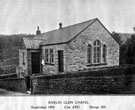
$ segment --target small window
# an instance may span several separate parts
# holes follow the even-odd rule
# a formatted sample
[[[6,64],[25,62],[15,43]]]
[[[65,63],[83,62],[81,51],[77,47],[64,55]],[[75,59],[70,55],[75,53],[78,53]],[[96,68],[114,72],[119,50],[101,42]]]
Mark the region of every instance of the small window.
[[[102,54],[103,59],[103,63],[106,63],[106,45],[103,45],[103,56]]]
[[[54,61],[54,54],[53,49],[50,49],[50,63],[52,63],[53,65]]]
[[[49,63],[49,50],[47,49],[45,49],[45,62],[48,63]]]
[[[89,43],[87,49],[87,63],[91,64],[92,62],[91,63],[92,59],[92,47]]]
[[[98,40],[97,39],[94,43],[94,59],[93,63],[98,64],[100,63],[100,41]]]

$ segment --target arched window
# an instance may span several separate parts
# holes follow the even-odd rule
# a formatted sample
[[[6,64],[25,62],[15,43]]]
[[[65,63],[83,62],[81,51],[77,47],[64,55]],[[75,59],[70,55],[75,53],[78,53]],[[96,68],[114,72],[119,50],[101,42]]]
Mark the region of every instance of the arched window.
[[[92,47],[89,43],[88,45],[87,50],[87,63],[89,63],[89,64],[93,62],[91,62],[92,60]]]
[[[103,45],[103,54],[102,55],[103,59],[103,63],[106,63],[106,45]]]
[[[97,64],[100,63],[100,41],[98,40],[97,39],[94,43],[94,59],[93,63]]]

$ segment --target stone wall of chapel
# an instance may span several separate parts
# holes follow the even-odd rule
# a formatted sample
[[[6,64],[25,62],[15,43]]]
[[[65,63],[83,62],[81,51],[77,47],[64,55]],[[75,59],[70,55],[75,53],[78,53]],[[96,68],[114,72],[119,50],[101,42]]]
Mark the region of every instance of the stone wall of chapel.
[[[114,66],[119,65],[119,46],[118,44],[113,38],[105,29],[98,21],[96,21],[90,26],[86,29],[78,36],[71,42],[65,47],[65,50],[67,54],[66,60],[67,64],[67,71],[75,71],[89,69],[97,68],[101,67]],[[87,61],[87,48],[88,44],[91,44],[92,46],[93,47],[93,44],[95,40],[99,40],[101,44],[101,65],[95,66],[94,65],[88,66]],[[103,61],[102,56],[102,49],[104,44],[106,45],[107,49],[106,65],[102,65]],[[92,64],[93,62],[93,52],[92,54]],[[93,49],[92,47],[92,51]]]

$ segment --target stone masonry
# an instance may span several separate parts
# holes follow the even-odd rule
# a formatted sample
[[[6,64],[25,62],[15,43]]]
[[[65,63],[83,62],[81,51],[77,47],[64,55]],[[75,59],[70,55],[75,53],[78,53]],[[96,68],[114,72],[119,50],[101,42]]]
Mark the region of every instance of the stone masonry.
[[[110,66],[114,66],[119,65],[119,46],[118,44],[113,38],[99,22],[100,21],[96,21],[90,26],[86,29],[78,36],[71,42],[68,44],[67,45],[65,49],[67,55],[66,60],[68,67],[67,71],[75,71],[89,69],[103,67]],[[101,43],[101,55],[102,53],[102,49],[104,44],[106,45],[107,49],[107,60],[106,65],[102,65],[103,61],[102,60],[102,54],[101,57],[101,65],[97,66],[87,66],[87,47],[89,43],[90,45],[91,43],[92,47],[95,40],[99,40]],[[92,62],[93,60],[93,53],[92,55]]]
[[[42,59],[45,59],[45,49],[48,48],[48,49],[50,48],[54,49],[54,65],[49,65],[45,64],[43,67],[43,73],[46,74],[58,74],[58,50],[64,50],[64,73],[69,72],[83,70],[91,69],[96,68],[114,66],[119,65],[119,45],[113,38],[110,34],[104,27],[100,22],[101,21],[96,20],[94,23],[89,26],[75,38],[71,41],[65,44],[52,45],[48,46],[43,46],[42,49]],[[101,64],[94,66],[96,65],[92,65],[88,66],[87,61],[87,47],[89,43],[90,45],[91,43],[92,47],[95,40],[99,40],[101,44]],[[104,43],[106,45],[107,49],[107,53],[106,64],[103,64],[102,53]],[[92,49],[92,62],[93,60],[93,47]]]

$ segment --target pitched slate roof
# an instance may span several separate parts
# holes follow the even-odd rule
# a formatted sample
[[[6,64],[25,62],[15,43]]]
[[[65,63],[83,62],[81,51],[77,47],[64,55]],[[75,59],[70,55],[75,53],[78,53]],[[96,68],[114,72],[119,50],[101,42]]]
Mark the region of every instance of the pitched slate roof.
[[[66,27],[63,27],[65,28],[55,30],[41,34],[34,37],[33,39],[46,39],[46,41],[41,43],[41,45],[55,44],[60,43],[65,43],[72,39],[76,36],[86,28],[98,19],[96,18],[94,19],[80,23]]]
[[[43,40],[35,39],[27,38],[23,38],[24,44],[27,50],[28,49],[39,49],[41,42],[45,41]]]

